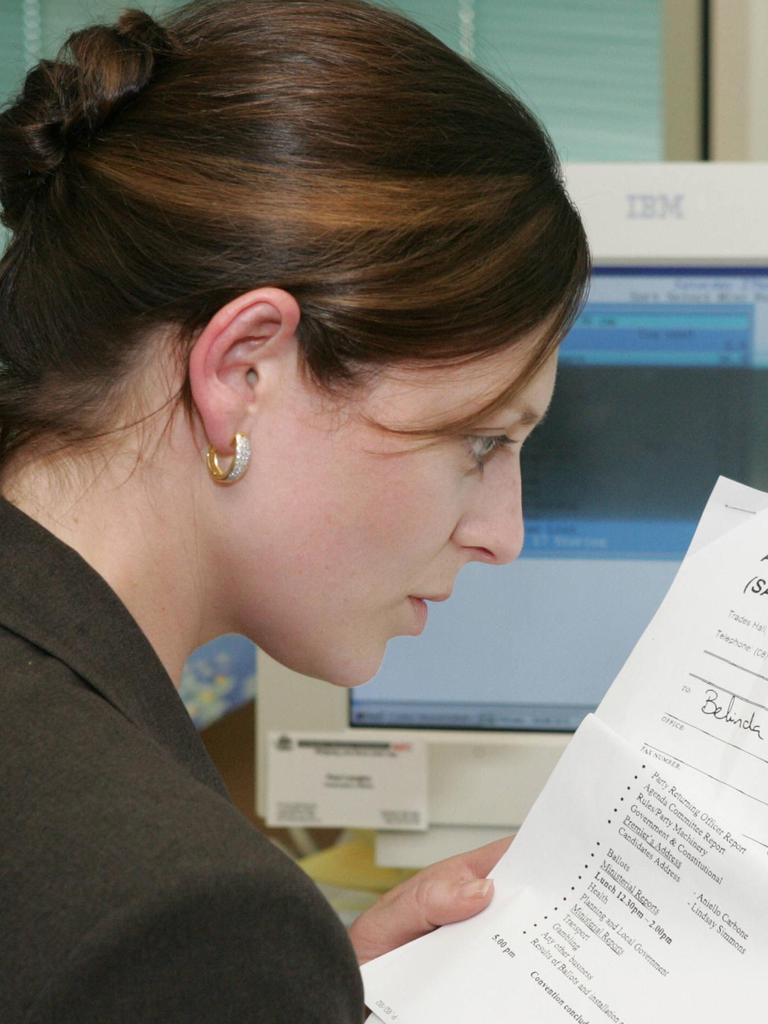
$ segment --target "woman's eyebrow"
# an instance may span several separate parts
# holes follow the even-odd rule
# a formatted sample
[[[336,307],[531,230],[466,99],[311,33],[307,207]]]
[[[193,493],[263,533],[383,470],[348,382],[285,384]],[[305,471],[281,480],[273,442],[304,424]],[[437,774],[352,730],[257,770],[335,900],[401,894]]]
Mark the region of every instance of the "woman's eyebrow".
[[[521,410],[517,420],[517,424],[525,426],[536,426],[545,417],[547,410],[539,411],[527,406]]]
[[[529,426],[534,427],[538,425],[543,421],[547,414],[549,407],[540,412],[527,405],[519,410],[510,410],[509,422],[505,426],[489,425],[478,425],[476,429],[489,433],[493,432],[502,433],[511,425],[512,427]]]

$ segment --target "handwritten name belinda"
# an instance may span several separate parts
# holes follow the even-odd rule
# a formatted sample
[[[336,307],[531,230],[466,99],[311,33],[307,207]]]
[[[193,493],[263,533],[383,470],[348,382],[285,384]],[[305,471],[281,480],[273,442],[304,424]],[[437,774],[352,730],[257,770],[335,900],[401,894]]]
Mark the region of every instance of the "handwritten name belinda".
[[[722,705],[720,695],[717,690],[710,688],[705,691],[706,699],[700,711],[705,715],[709,715],[720,721],[756,735],[760,740],[764,739],[762,732],[762,725],[756,718],[756,711],[752,710],[748,718],[736,713],[736,697],[731,695],[727,705]]]

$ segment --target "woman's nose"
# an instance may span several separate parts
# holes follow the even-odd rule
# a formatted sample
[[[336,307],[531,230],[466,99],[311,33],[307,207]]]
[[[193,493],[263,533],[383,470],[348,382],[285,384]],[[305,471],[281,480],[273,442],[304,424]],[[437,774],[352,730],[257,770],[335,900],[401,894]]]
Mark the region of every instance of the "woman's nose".
[[[472,550],[472,559],[497,564],[507,564],[515,560],[520,554],[523,546],[524,532],[520,475],[518,466],[513,474],[497,472],[492,481],[490,471],[485,477],[476,503],[463,517],[454,535],[455,539],[462,547]]]

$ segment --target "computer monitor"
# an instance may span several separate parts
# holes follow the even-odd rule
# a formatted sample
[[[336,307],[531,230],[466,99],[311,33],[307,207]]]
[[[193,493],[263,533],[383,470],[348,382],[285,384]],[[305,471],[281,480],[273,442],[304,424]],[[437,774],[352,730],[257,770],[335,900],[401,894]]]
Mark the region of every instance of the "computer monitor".
[[[259,807],[264,810],[266,733],[273,729],[332,729],[389,738],[418,735],[428,743],[430,828],[427,833],[380,833],[379,860],[385,863],[418,865],[518,826],[581,718],[595,708],[670,585],[706,498],[719,473],[765,489],[768,475],[768,166],[700,164],[571,165],[566,170],[567,186],[584,219],[595,264],[587,306],[562,345],[557,387],[550,415],[525,445],[522,470],[527,539],[520,560],[505,567],[469,564],[459,576],[451,602],[431,607],[429,625],[422,637],[391,640],[380,672],[370,683],[349,692],[295,675],[262,656],[258,675]]]

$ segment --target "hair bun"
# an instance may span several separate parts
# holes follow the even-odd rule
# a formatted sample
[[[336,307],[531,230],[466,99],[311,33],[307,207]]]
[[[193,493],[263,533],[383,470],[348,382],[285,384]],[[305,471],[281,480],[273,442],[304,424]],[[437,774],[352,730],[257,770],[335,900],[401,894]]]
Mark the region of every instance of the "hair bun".
[[[125,11],[115,26],[92,26],[73,33],[62,48],[56,60],[42,61],[27,74],[23,89],[16,102],[0,115],[0,199],[3,207],[2,222],[12,229],[17,228],[31,198],[42,184],[51,178],[71,150],[91,138],[129,101],[144,89],[155,72],[158,61],[170,54],[173,46],[166,30],[145,13],[137,10]]]

